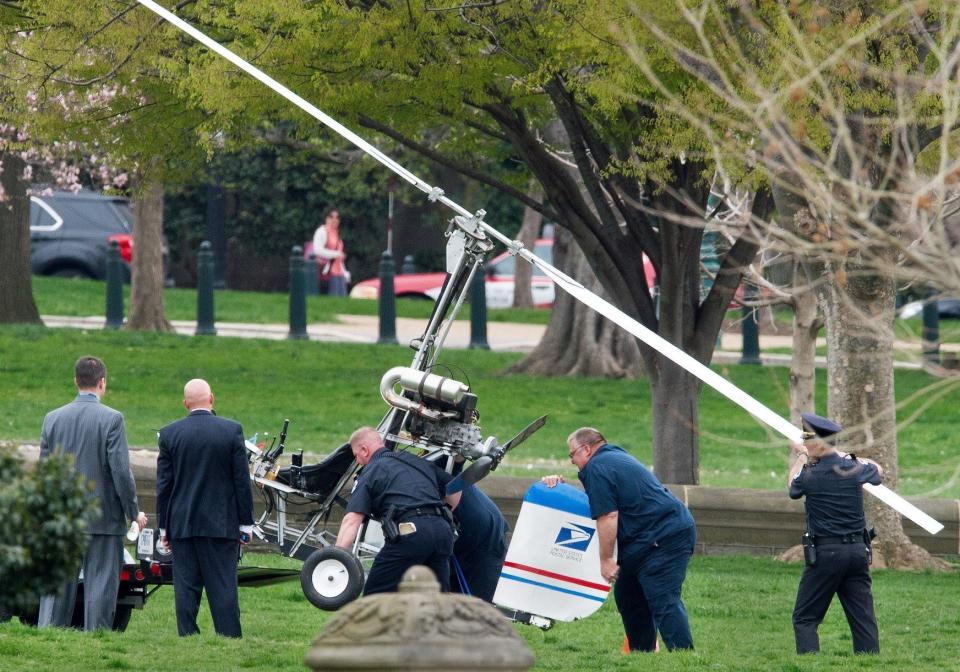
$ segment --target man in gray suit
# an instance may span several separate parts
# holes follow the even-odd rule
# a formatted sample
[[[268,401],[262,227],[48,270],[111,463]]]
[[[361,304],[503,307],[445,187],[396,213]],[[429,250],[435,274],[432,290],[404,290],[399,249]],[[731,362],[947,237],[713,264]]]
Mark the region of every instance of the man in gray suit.
[[[138,510],[135,484],[130,465],[123,417],[121,413],[99,402],[106,391],[106,369],[102,361],[95,357],[85,356],[76,361],[75,382],[78,392],[74,401],[47,414],[42,427],[40,458],[64,454],[74,455],[76,470],[91,482],[100,511],[99,517],[88,521],[87,530],[89,541],[83,561],[84,628],[88,630],[113,627],[123,556],[123,536],[127,528],[127,520],[137,520],[142,529],[147,523],[146,515]],[[39,626],[71,626],[78,584],[77,580],[66,583],[57,595],[45,596],[40,600]]]

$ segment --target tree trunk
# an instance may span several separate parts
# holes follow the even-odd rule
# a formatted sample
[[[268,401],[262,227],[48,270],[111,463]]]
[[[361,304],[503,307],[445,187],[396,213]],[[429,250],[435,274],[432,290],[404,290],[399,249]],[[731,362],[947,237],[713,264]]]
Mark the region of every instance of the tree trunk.
[[[163,288],[162,243],[164,190],[162,183],[150,182],[140,185],[139,193],[133,204],[134,216],[134,246],[130,298],[130,312],[126,327],[131,330],[148,331],[172,331],[172,326],[165,317]]]
[[[40,324],[41,320],[32,293],[31,260],[31,246],[29,224],[30,200],[27,194],[27,184],[23,177],[25,162],[17,155],[0,152],[0,323],[27,323]]]
[[[829,280],[819,293],[827,328],[828,354],[828,399],[829,415],[845,427],[843,450],[875,460],[883,469],[883,484],[896,491],[898,476],[892,340],[896,287],[893,279],[865,269],[832,263],[827,268]],[[902,522],[898,514],[875,498],[865,495],[867,517],[877,528],[879,536],[875,548],[875,561],[879,566],[900,567],[917,567],[935,564],[928,552],[910,542],[903,530]]]
[[[641,376],[644,371],[638,345],[634,338],[608,320],[562,291],[558,290],[549,324],[539,344],[523,359],[506,372],[550,376],[575,375],[616,378]],[[604,295],[599,282],[590,269],[585,257],[566,230],[556,229],[553,253],[555,264],[590,290]]]
[[[789,373],[791,422],[796,426],[801,426],[801,413],[815,411],[816,338],[823,322],[817,319],[817,297],[803,265],[799,263],[794,263],[793,278],[793,307],[792,354]]]
[[[695,485],[699,483],[699,445],[698,441],[700,381],[685,370],[665,357],[659,356],[657,376],[650,376],[652,392],[653,446],[653,461],[658,478],[665,483]]]
[[[519,308],[533,308],[533,298],[531,284],[533,273],[533,266],[528,263],[516,263],[515,268],[515,281],[513,306]],[[542,221],[542,214],[528,206],[524,210],[523,222],[517,239],[529,250],[533,249],[539,234]],[[530,198],[539,201],[543,199],[543,192],[536,180],[531,180],[527,193]]]
[[[705,164],[678,156],[668,161],[669,177],[663,182],[653,179],[640,180],[610,168],[616,161],[631,159],[633,139],[625,136],[607,144],[606,130],[596,127],[559,73],[543,86],[561,124],[564,138],[546,145],[521,110],[514,108],[508,98],[481,108],[491,115],[543,188],[551,218],[572,234],[609,300],[634,319],[705,364],[710,362],[724,315],[745,268],[754,257],[759,246],[746,229],[732,245],[705,300],[700,300],[700,259],[701,225],[708,187],[702,179]],[[667,362],[649,346],[638,347],[644,367],[650,377],[656,415],[655,468],[664,480],[682,484],[697,483],[697,415],[699,383]],[[549,340],[520,365],[520,371],[537,362],[538,369],[562,373],[567,366],[557,366],[563,357],[583,360],[588,349],[573,342],[584,334],[597,341],[595,330],[559,313],[548,328]],[[642,260],[645,253],[658,273],[660,315],[652,297]],[[682,414],[686,417],[679,430],[668,428],[668,421]],[[648,118],[649,109],[641,105],[636,111],[641,118]],[[603,361],[622,365],[622,356]],[[585,286],[598,287],[572,273]],[[595,321],[595,327],[611,329],[610,325]],[[564,152],[562,161],[556,149]]]

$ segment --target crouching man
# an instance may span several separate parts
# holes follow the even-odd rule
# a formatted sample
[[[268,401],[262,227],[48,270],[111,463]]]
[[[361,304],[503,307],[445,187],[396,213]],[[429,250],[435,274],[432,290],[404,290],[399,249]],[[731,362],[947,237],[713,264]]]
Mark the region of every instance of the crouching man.
[[[453,552],[454,534],[451,509],[459,503],[460,493],[446,496],[446,487],[452,477],[433,463],[403,451],[392,451],[386,448],[382,436],[372,427],[362,427],[354,432],[350,439],[350,446],[356,460],[363,468],[348,502],[347,511],[339,530],[336,545],[351,552],[363,522],[368,518],[380,520],[384,530],[385,544],[376,557],[365,585],[364,594],[395,592],[405,571],[415,565],[427,565],[435,574],[444,593],[450,590],[450,559]]]

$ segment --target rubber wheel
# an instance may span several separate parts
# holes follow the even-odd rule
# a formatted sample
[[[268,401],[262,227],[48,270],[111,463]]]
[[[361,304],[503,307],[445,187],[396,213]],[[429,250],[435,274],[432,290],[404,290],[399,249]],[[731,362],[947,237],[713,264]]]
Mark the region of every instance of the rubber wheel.
[[[120,605],[118,604],[115,609],[115,614],[113,623],[111,629],[118,632],[124,632],[129,624],[133,608],[131,605]],[[83,631],[85,618],[84,614],[85,608],[84,604],[83,585],[79,585],[77,591],[77,597],[72,618],[71,627]]]
[[[51,276],[56,277],[76,279],[95,279],[95,276],[89,272],[83,269],[75,267],[62,267],[51,273]]]
[[[114,621],[112,626],[112,630],[118,632],[123,632],[127,629],[132,615],[133,607],[129,605],[117,605],[115,613]]]
[[[19,620],[24,626],[37,627],[39,618],[39,605],[36,606],[27,611],[19,613],[18,616]]]
[[[362,566],[358,558],[349,552],[339,547],[329,546],[314,551],[305,561],[300,573],[302,589],[309,602],[321,610],[334,611],[359,597],[364,584],[364,574]]]

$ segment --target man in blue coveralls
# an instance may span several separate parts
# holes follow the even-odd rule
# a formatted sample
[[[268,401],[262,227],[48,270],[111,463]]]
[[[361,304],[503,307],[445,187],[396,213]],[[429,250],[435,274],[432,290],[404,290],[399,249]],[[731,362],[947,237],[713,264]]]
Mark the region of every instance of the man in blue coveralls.
[[[454,557],[459,566],[462,576],[458,575],[458,581],[450,583],[454,592],[469,594],[489,602],[493,601],[507,549],[506,537],[509,527],[502,513],[493,501],[476,485],[469,485],[462,492],[462,496],[454,514],[459,526],[459,535],[454,545]]]
[[[614,586],[614,596],[623,621],[631,650],[654,651],[658,630],[667,649],[693,649],[693,642],[687,614],[680,595],[689,560],[695,545],[695,528],[693,519],[687,508],[638,461],[618,446],[608,443],[598,430],[584,427],[573,432],[567,440],[570,459],[579,468],[579,476],[589,500],[591,515],[597,522],[602,576]],[[541,480],[551,488],[564,480],[559,476],[547,476]],[[618,559],[613,559],[616,544]]]

